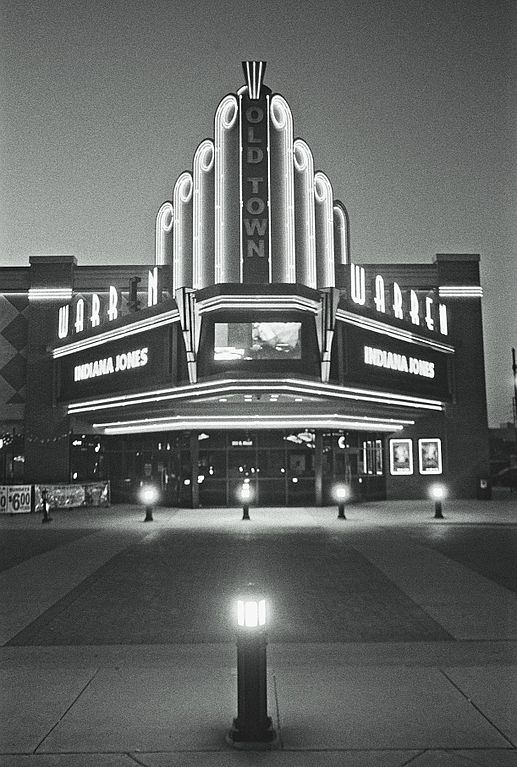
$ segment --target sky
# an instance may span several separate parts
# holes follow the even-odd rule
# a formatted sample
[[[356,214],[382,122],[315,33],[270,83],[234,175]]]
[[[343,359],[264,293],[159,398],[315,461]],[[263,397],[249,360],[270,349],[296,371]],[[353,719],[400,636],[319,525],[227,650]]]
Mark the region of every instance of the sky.
[[[294,132],[312,148],[316,167],[329,175],[336,198],[343,201],[350,214],[352,259],[357,263],[431,263],[435,253],[480,253],[489,422],[492,426],[512,419],[512,347],[517,347],[517,150],[515,56],[517,45],[517,3],[512,0],[213,0],[11,0],[0,0],[0,265],[26,266],[30,255],[74,254],[80,264],[153,264],[155,216],[162,202],[170,198],[177,175],[191,168],[194,151],[202,139],[213,136],[213,117],[220,99],[243,85],[242,59],[267,60],[266,84],[287,99],[294,115]]]

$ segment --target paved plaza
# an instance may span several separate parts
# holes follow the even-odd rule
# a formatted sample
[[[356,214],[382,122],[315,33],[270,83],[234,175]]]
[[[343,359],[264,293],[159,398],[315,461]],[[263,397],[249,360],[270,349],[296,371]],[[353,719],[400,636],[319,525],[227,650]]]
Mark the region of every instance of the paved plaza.
[[[444,505],[444,520],[435,520],[430,502],[380,502],[349,506],[346,520],[337,520],[337,508],[251,509],[251,521],[242,521],[240,509],[155,510],[153,522],[143,523],[144,511],[136,506],[52,512],[52,522],[44,526],[36,515],[0,516],[0,667],[1,687],[0,764],[4,767],[238,767],[242,765],[290,767],[473,767],[517,767],[517,494],[502,492],[491,501],[450,501]],[[273,751],[235,751],[224,741],[237,708],[235,632],[232,605],[241,588],[251,580],[264,590],[270,605],[268,632],[268,709],[280,739]]]

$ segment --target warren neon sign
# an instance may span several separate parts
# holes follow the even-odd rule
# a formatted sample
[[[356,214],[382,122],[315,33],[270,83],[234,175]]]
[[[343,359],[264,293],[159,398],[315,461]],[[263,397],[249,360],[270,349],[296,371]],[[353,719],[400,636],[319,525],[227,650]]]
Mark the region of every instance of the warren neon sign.
[[[447,308],[444,304],[436,303],[432,296],[427,295],[422,299],[415,290],[403,291],[396,281],[387,287],[382,276],[378,273],[371,283],[371,293],[375,310],[379,313],[401,320],[409,321],[412,325],[423,327],[430,331],[437,332],[443,335],[448,335],[448,325]],[[366,276],[365,268],[354,264],[350,264],[349,279],[349,295],[353,303],[359,306],[364,306],[367,301]]]
[[[58,317],[58,340],[64,340],[71,334],[77,334],[89,329],[97,327],[104,323],[116,320],[121,314],[121,293],[115,286],[111,285],[108,291],[108,300],[103,300],[98,293],[93,293],[89,301],[79,297],[71,306],[70,304],[60,307]],[[148,272],[147,307],[157,305],[160,299],[161,293],[159,286],[160,273],[157,266]]]

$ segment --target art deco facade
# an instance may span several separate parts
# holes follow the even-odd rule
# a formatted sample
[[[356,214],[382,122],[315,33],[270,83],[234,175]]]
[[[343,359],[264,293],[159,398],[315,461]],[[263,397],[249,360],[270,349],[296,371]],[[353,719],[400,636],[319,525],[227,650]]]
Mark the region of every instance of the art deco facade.
[[[330,178],[315,169],[310,147],[295,136],[288,102],[263,84],[264,63],[245,63],[246,86],[222,99],[215,113],[214,140],[203,140],[194,153],[192,169],[177,178],[172,197],[157,211],[155,263],[129,266],[86,267],[71,257],[32,257],[29,267],[1,268],[0,419],[5,442],[19,434],[16,449],[3,445],[5,479],[39,482],[111,479],[113,499],[131,499],[141,481],[160,483],[164,502],[182,505],[235,505],[239,485],[249,479],[258,505],[331,503],[334,483],[345,482],[356,498],[421,498],[439,476],[456,496],[475,497],[488,468],[486,405],[478,255],[439,253],[431,264],[358,264],[349,257],[349,219],[344,205],[335,199]]]

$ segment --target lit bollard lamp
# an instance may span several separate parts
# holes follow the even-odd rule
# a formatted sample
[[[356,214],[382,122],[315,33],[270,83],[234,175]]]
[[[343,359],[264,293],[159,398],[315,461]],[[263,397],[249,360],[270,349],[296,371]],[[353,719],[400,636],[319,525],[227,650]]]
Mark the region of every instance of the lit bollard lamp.
[[[248,479],[248,481],[245,480],[241,487],[240,491],[240,495],[242,504],[243,512],[242,520],[250,520],[249,511],[249,507],[252,494],[252,489]]]
[[[42,503],[43,509],[43,514],[42,523],[48,523],[52,521],[52,519],[49,514],[49,508],[48,491],[45,487],[41,492]]]
[[[140,499],[145,507],[145,515],[144,522],[148,522],[153,521],[153,509],[158,499],[158,490],[151,484],[142,485],[140,492]]]
[[[266,600],[262,597],[251,592],[237,600],[237,667],[238,707],[237,716],[233,721],[233,725],[226,740],[237,749],[266,749],[274,747],[278,740],[277,734],[267,713]]]
[[[345,509],[345,503],[350,497],[349,489],[345,484],[335,485],[334,491],[334,495],[338,505],[338,519],[346,520]]]
[[[436,484],[430,487],[430,494],[434,502],[434,506],[435,510],[434,517],[436,519],[443,519],[442,502],[446,494],[444,486],[439,484]]]

